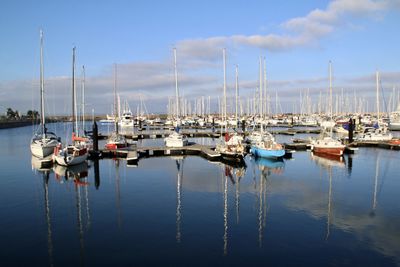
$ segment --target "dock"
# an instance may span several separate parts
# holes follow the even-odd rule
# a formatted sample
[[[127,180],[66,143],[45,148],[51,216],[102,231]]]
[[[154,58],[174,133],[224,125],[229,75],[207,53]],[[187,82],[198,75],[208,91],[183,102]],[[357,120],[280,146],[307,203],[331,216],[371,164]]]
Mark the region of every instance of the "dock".
[[[100,150],[102,158],[126,158],[128,164],[137,162],[140,158],[159,157],[167,156],[190,155],[198,155],[208,160],[213,161],[219,160],[222,158],[220,153],[219,153],[214,150],[215,146],[202,145],[193,143],[183,147],[150,146],[142,147],[138,147],[135,149],[128,149],[110,150],[104,149]]]
[[[391,150],[400,150],[400,146],[399,144],[391,143],[388,141],[365,141],[359,142],[361,141],[356,141],[349,144],[347,145],[352,148],[363,147],[374,147]]]
[[[173,132],[169,130],[145,130],[143,131],[137,131],[133,132],[119,133],[125,136],[125,138],[134,140],[145,139],[159,139],[164,138],[170,135]],[[188,131],[190,130],[182,130],[179,132],[190,138],[219,138],[227,133],[219,131],[217,128],[213,130],[215,131],[209,130],[204,130],[200,131],[196,130]],[[317,129],[297,129],[292,128],[288,129],[274,130],[268,131],[274,135],[285,135],[308,134],[319,134],[321,130]],[[110,135],[103,133],[98,133],[98,139],[101,140],[107,139]],[[246,137],[250,132],[247,131],[243,133]]]

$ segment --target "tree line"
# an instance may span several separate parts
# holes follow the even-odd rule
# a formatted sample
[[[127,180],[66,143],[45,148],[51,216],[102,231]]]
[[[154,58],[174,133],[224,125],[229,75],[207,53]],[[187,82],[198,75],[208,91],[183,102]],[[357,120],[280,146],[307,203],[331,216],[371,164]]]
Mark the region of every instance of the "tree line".
[[[21,114],[18,110],[14,110],[11,108],[7,108],[6,111],[5,116],[3,116],[3,119],[12,120],[16,120],[29,119],[36,120],[40,119],[40,115],[38,111],[34,110],[28,110],[26,114]]]

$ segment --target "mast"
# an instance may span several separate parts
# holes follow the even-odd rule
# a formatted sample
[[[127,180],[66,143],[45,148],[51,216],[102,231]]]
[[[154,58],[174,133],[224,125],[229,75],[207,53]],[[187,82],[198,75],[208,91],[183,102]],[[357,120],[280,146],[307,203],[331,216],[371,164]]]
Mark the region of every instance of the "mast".
[[[237,123],[238,119],[238,89],[239,91],[238,84],[238,65],[236,65],[235,71],[236,77],[236,81],[235,88],[236,90],[235,99],[236,97],[235,102],[235,119]]]
[[[260,129],[262,133],[263,131],[263,116],[262,111],[263,113],[262,104],[263,104],[262,99],[263,95],[262,91],[263,91],[262,81],[263,77],[262,70],[262,59],[260,55],[259,60],[259,99],[259,104],[260,122]]]
[[[177,120],[179,117],[179,95],[178,84],[177,67],[177,63],[176,48],[173,49],[174,55],[174,64],[175,82],[176,100],[176,114]]]
[[[223,48],[223,117],[225,123],[227,118],[226,107],[226,48]],[[225,127],[226,129],[226,124]]]
[[[329,61],[329,107],[330,117],[332,120],[332,70],[331,61]]]
[[[260,55],[259,60],[259,95],[260,99],[258,100],[260,101],[259,108],[260,118],[261,120],[263,116],[262,111],[263,113],[262,104],[262,99],[263,95],[262,90],[263,92],[262,79],[263,79],[262,72],[262,59]]]
[[[78,127],[77,126],[76,111],[76,107],[75,105],[76,101],[75,82],[75,54],[76,48],[74,45],[72,52],[72,113],[73,129],[72,131],[74,134]]]
[[[114,115],[115,131],[118,135],[118,114],[117,101],[118,103],[117,94],[117,65],[118,64],[114,63]]]
[[[85,67],[83,64],[82,69],[82,126],[84,132],[85,130]]]
[[[44,138],[46,137],[45,130],[45,116],[44,97],[44,76],[43,57],[43,32],[44,31],[40,30],[40,93],[41,97],[40,101],[41,111],[41,121],[42,133],[42,137]]]
[[[267,83],[266,66],[266,59],[264,56],[264,99],[265,97],[264,102],[264,114],[268,115],[269,117],[269,108],[268,104],[267,87]]]
[[[377,112],[377,116],[378,126],[379,124],[380,115],[379,98],[379,73],[380,72],[376,71],[376,100]]]

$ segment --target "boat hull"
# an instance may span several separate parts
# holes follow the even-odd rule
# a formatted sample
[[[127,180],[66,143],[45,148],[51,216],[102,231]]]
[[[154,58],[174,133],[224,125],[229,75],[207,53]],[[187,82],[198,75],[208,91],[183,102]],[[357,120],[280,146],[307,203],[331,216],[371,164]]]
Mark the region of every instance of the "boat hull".
[[[47,142],[43,143],[41,140],[39,141],[40,140],[32,142],[30,147],[32,155],[38,158],[44,158],[53,154],[54,150],[58,143],[58,141],[54,140],[49,141],[51,142]]]
[[[122,144],[114,143],[107,143],[105,146],[106,149],[111,150],[115,150],[125,148],[127,148],[127,144],[126,143]]]
[[[313,146],[312,151],[314,152],[312,153],[328,155],[338,156],[342,156],[345,148],[343,147],[325,147]]]
[[[182,147],[187,145],[188,143],[188,141],[186,140],[177,140],[165,139],[165,145],[168,147]]]
[[[274,159],[282,158],[285,154],[285,150],[283,149],[279,149],[275,150],[271,149],[265,149],[259,148],[255,146],[252,146],[250,150],[250,151],[254,156],[259,157]]]
[[[167,147],[182,147],[187,145],[188,143],[188,139],[184,136],[176,132],[174,132],[164,139],[165,145]]]

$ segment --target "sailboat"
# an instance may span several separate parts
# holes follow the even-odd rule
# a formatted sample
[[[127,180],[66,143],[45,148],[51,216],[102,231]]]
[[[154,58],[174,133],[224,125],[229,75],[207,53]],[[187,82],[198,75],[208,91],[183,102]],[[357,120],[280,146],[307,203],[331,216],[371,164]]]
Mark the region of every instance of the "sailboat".
[[[72,144],[68,145],[64,148],[61,147],[61,144],[57,146],[54,150],[53,158],[56,163],[63,166],[67,166],[76,165],[85,162],[87,158],[88,154],[88,148],[86,144],[80,140],[75,138],[79,137],[79,136],[76,107],[75,77],[75,52],[76,48],[73,46],[72,63]]]
[[[115,115],[114,120],[115,130],[109,137],[105,146],[106,149],[115,150],[119,148],[125,148],[128,146],[125,137],[118,132],[118,122],[119,118],[118,117],[117,98],[117,94],[116,90],[117,90],[116,84],[117,76],[117,67],[115,63],[114,68],[114,117]]]
[[[40,93],[41,101],[40,99],[41,113],[41,117],[40,126],[37,133],[32,137],[30,147],[32,155],[39,158],[44,158],[52,154],[55,147],[59,144],[60,140],[54,133],[48,132],[45,123],[45,113],[44,94],[43,59],[43,33],[44,32],[40,31]]]
[[[393,137],[386,127],[387,126],[380,127],[379,122],[380,124],[380,120],[379,99],[379,84],[380,82],[379,73],[377,70],[376,75],[376,98],[377,118],[377,122],[374,127],[366,127],[363,132],[358,136],[357,140],[360,141],[388,141],[392,139]]]
[[[179,133],[180,117],[179,99],[178,82],[177,72],[176,55],[176,48],[173,49],[174,53],[174,67],[175,75],[176,107],[176,123],[174,131],[169,136],[164,139],[165,145],[168,147],[182,147],[187,145],[188,141],[187,137]]]
[[[72,141],[78,143],[82,146],[86,146],[89,150],[93,150],[93,141],[90,137],[86,135],[85,126],[85,76],[85,68],[86,67],[82,66],[82,81],[81,85],[82,93],[81,97],[82,97],[81,111],[82,127],[82,133],[77,135],[74,132],[72,135]]]
[[[344,151],[345,147],[339,140],[333,138],[332,133],[332,127],[329,128],[329,131],[327,131],[327,128],[322,127],[322,132],[318,139],[314,140],[311,140],[311,149],[313,153],[340,156],[342,156]],[[331,121],[333,121],[332,118],[332,78],[331,61],[329,61],[329,83],[330,81],[329,90],[330,95],[329,102],[329,109]]]
[[[216,152],[220,153],[224,159],[229,160],[239,161],[243,161],[245,154],[245,148],[242,143],[243,141],[243,137],[237,133],[229,133],[227,129],[226,130],[227,124],[227,114],[226,107],[227,103],[226,98],[226,51],[227,50],[223,49],[223,72],[224,76],[223,93],[224,91],[223,100],[223,122],[220,126],[225,125],[225,132],[224,139],[221,140],[222,142],[216,145]],[[238,80],[236,77],[236,81]]]
[[[269,158],[276,159],[281,158],[285,155],[285,151],[282,145],[276,142],[272,134],[266,131],[264,133],[263,124],[263,117],[262,108],[263,104],[262,89],[262,71],[261,56],[259,61],[260,69],[260,101],[259,105],[260,117],[260,132],[253,132],[251,139],[253,142],[250,151],[254,156],[259,157]]]

